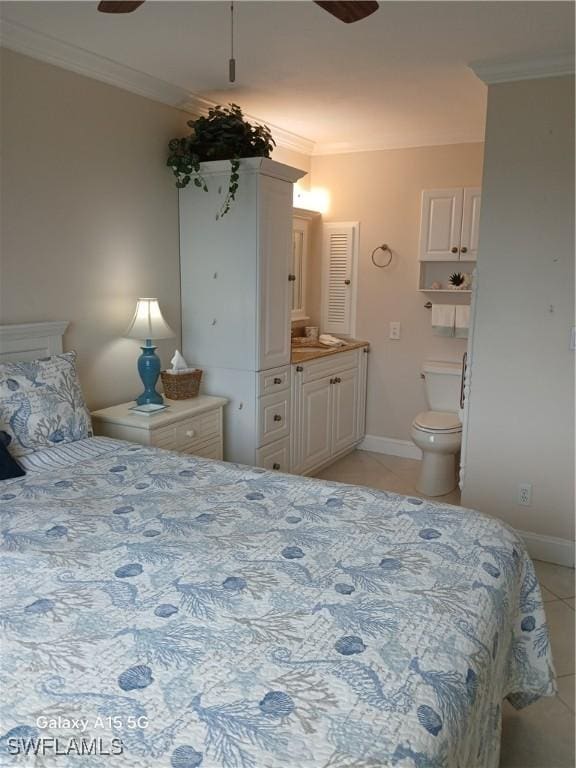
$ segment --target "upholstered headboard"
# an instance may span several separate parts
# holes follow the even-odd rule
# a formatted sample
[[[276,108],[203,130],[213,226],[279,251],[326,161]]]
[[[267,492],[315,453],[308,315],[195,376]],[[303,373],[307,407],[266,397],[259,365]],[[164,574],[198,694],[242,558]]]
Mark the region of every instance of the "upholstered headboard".
[[[63,351],[62,338],[69,324],[68,321],[50,321],[46,322],[6,325],[0,325],[0,362],[29,361],[60,353]]]

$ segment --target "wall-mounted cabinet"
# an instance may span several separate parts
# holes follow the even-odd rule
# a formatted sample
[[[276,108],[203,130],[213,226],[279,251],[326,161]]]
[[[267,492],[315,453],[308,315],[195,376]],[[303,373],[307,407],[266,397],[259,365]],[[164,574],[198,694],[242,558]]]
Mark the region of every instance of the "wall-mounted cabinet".
[[[479,224],[481,200],[481,187],[426,190],[422,191],[422,202],[419,261],[475,261],[477,256]]]

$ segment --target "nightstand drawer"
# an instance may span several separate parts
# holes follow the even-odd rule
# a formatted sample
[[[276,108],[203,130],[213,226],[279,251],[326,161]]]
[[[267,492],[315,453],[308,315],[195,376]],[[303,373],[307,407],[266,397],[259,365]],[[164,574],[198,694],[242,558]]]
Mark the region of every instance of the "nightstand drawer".
[[[188,449],[183,452],[202,458],[219,460],[223,460],[222,443],[219,437],[216,439],[197,447],[193,449]]]
[[[286,390],[278,393],[264,396],[259,399],[259,432],[258,445],[262,446],[289,435],[290,425],[290,391]]]
[[[257,465],[264,468],[276,470],[284,472],[289,472],[290,468],[289,457],[290,451],[289,438],[284,438],[257,450]]]
[[[179,450],[176,432],[176,424],[148,431],[150,444],[156,447],[175,451]]]
[[[214,410],[187,419],[177,424],[175,428],[176,434],[176,442],[179,450],[186,452],[191,452],[194,447],[205,443],[209,440],[220,437],[221,429],[220,410]]]
[[[125,403],[92,412],[92,417],[95,434],[169,450],[221,458],[223,437],[222,433],[223,427],[222,411],[227,402],[224,398],[205,395],[200,395],[194,398],[180,401],[165,399],[167,408],[153,415],[145,415],[133,410],[133,402]],[[217,449],[219,455],[214,455]]]
[[[290,366],[285,366],[280,368],[272,369],[258,373],[258,397],[281,391],[287,389],[290,385]]]

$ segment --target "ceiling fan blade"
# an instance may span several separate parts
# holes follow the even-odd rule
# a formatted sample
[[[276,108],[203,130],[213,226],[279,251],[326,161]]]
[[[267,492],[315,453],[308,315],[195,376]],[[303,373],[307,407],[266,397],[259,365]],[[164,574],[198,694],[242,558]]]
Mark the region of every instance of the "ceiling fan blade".
[[[129,2],[131,1],[117,0],[102,0],[98,5],[98,10],[103,13],[120,14],[130,13],[134,11],[143,4],[144,0]]]
[[[358,0],[344,1],[332,1],[314,0],[315,3],[343,22],[349,24],[363,19],[375,12],[379,8],[379,3],[375,1],[362,1]]]

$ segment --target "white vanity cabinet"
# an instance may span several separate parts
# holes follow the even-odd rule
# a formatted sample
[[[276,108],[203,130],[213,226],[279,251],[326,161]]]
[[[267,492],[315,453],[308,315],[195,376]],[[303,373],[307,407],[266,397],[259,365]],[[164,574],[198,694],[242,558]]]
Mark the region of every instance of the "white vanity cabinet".
[[[302,363],[292,365],[292,431],[291,454],[292,472],[307,474],[318,469],[350,451],[363,439],[365,426],[367,346]]]
[[[281,453],[289,454],[290,416],[290,319],[292,304],[292,255],[293,183],[304,175],[302,171],[266,158],[241,159],[238,192],[227,214],[217,219],[228,185],[231,164],[227,161],[203,163],[200,168],[209,192],[191,184],[180,192],[180,231],[182,330],[182,350],[189,364],[203,369],[203,388],[208,392],[226,397],[229,401],[224,424],[224,457],[228,460],[267,466],[273,452],[275,465]]]

